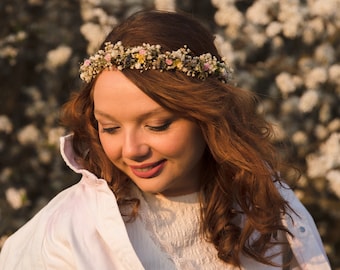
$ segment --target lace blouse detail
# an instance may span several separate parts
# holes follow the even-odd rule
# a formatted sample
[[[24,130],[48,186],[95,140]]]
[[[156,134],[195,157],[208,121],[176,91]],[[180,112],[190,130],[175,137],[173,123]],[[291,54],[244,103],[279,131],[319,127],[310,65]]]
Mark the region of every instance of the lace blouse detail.
[[[213,245],[202,238],[199,231],[200,213],[200,207],[198,199],[198,193],[194,193],[186,195],[173,197],[167,197],[136,191],[136,195],[140,200],[139,214],[136,220],[132,223],[126,223],[129,236],[138,256],[146,269],[157,269],[157,264],[163,269],[232,269],[232,267],[227,265],[217,257],[217,251]],[[144,245],[137,243],[137,241],[143,241]]]

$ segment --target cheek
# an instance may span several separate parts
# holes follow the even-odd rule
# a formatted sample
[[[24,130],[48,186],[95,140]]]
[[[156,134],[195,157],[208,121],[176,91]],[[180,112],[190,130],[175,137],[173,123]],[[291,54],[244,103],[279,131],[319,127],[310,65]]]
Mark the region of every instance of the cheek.
[[[107,136],[103,135],[99,135],[99,138],[103,149],[108,158],[113,162],[117,159],[119,158],[119,149],[118,145],[120,145],[116,142],[113,142],[112,137],[111,139]]]
[[[176,157],[184,157],[188,156],[188,158],[192,158],[193,155],[199,155],[205,148],[206,144],[199,130],[195,129],[191,129],[187,130],[183,130],[179,132],[167,140],[162,146],[163,152],[169,156]]]

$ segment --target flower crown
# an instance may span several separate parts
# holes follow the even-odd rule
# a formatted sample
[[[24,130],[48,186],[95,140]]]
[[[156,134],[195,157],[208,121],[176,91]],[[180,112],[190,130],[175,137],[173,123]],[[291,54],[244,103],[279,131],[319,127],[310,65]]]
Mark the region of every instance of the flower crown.
[[[190,56],[191,50],[185,46],[176,51],[161,53],[161,45],[152,45],[144,43],[142,46],[130,47],[123,47],[121,40],[116,43],[106,42],[104,49],[99,51],[84,61],[80,68],[80,78],[87,83],[97,76],[102,70],[107,69],[111,70],[115,68],[121,70],[128,68],[142,71],[152,69],[161,71],[172,70],[178,70],[192,77],[197,77],[203,81],[209,76],[214,76],[225,83],[229,82],[232,78],[233,70],[225,60],[218,61],[216,57],[208,53],[197,56]]]

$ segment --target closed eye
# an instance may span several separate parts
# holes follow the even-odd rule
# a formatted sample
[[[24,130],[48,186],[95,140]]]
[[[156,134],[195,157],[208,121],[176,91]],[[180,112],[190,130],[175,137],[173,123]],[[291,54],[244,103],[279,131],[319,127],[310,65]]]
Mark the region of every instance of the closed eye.
[[[173,121],[168,121],[170,122],[167,122],[164,124],[157,126],[153,126],[147,125],[148,128],[152,131],[154,131],[159,132],[164,131],[168,129],[172,122]]]
[[[108,128],[102,128],[102,132],[104,133],[113,134],[117,132],[119,128],[120,127],[112,127]]]

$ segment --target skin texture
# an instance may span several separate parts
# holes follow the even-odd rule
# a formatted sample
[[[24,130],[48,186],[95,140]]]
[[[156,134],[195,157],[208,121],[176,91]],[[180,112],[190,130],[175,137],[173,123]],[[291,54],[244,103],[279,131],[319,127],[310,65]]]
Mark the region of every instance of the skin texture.
[[[178,117],[174,114],[166,110],[149,97],[119,71],[103,71],[98,77],[94,86],[93,96],[94,100],[94,113],[98,124],[99,138],[105,153],[112,163],[123,172],[144,192],[161,193],[167,196],[176,196],[199,191],[199,177],[202,165],[202,158],[206,145],[199,128],[195,123],[187,119]]]

